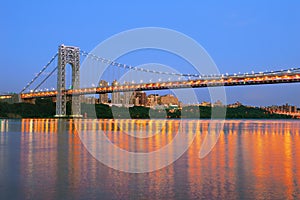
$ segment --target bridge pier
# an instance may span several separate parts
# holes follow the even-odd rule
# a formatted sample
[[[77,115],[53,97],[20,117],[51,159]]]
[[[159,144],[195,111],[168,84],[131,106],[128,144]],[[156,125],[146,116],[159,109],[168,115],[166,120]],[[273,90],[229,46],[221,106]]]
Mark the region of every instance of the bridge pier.
[[[72,89],[77,90],[75,89],[79,89],[80,83],[80,74],[79,70],[80,66],[80,55],[79,48],[70,46],[61,45],[60,47],[59,45],[58,58],[58,64],[57,85],[56,108],[56,113],[55,117],[63,118],[66,117],[82,117],[81,112],[80,100],[80,96],[72,96],[72,108],[71,115],[67,116],[66,110],[67,98],[67,94],[65,93],[66,89],[66,64],[70,64],[72,68]]]

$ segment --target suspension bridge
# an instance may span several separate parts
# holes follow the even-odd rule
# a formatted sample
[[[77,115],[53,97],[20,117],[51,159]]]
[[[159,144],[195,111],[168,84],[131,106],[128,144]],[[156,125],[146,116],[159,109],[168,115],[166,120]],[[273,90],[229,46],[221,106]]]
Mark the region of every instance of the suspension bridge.
[[[300,68],[293,68],[276,71],[256,72],[240,74],[241,73],[227,74],[190,74],[169,72],[136,67],[120,63],[104,58],[99,57],[96,55],[83,51],[76,47],[61,45],[58,51],[33,79],[20,91],[17,98],[19,102],[37,98],[48,97],[56,97],[56,117],[66,117],[66,104],[68,96],[72,96],[72,117],[81,117],[80,100],[80,95],[95,94],[102,94],[118,92],[138,91],[157,90],[183,88],[192,88],[211,87],[230,86],[251,85],[268,84],[289,83],[300,82]],[[165,81],[160,80],[155,82],[152,81],[135,83],[131,80],[125,84],[100,85],[91,87],[80,88],[80,55],[97,62],[104,63],[116,69],[128,70],[138,72],[149,73],[174,77],[177,77],[171,80]],[[42,91],[38,89],[51,77],[56,73],[57,77],[57,81],[56,88],[49,89]],[[71,88],[67,89],[66,86],[66,65],[70,64],[72,68],[72,73]],[[57,58],[57,65],[50,71],[46,75],[32,90],[28,91],[28,90],[39,78],[54,62]],[[10,94],[0,94],[0,100],[14,98],[14,95]]]

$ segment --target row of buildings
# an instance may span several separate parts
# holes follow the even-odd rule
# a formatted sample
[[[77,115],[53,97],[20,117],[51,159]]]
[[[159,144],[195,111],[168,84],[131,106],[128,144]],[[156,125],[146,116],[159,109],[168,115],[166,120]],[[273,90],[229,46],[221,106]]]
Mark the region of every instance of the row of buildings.
[[[129,105],[142,106],[153,107],[161,105],[166,106],[176,106],[180,107],[181,106],[181,102],[179,102],[178,98],[170,94],[165,95],[153,94],[148,95],[143,91],[130,91],[128,92],[113,92],[110,97],[110,99],[108,93],[99,95],[99,99],[92,97],[86,97],[82,98],[82,102],[89,103],[103,104],[107,104],[112,103],[110,104],[116,105],[131,106]],[[102,87],[108,86],[108,82],[103,80],[99,81],[99,86]],[[116,81],[112,81],[112,86],[116,86],[120,84]],[[130,83],[124,83],[124,85],[128,84]]]
[[[270,111],[272,113],[298,113],[299,111],[296,106],[290,105],[286,103],[286,104],[279,106],[275,105],[266,107],[262,107],[266,110]]]
[[[159,94],[153,94],[147,95],[145,92],[141,91],[134,91],[132,92],[115,92],[111,94],[111,98],[108,97],[108,94],[101,94],[100,93],[99,98],[91,97],[82,97],[81,102],[91,104],[110,104],[124,106],[131,106],[129,105],[142,106],[153,107],[161,105],[166,106],[175,106],[179,107],[181,106],[181,102],[179,102],[178,98],[170,94],[160,96]]]

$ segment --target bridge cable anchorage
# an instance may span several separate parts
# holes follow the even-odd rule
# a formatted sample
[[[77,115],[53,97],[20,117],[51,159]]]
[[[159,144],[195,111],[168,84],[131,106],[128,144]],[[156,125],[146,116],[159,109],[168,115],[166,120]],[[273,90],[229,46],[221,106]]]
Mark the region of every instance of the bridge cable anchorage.
[[[159,74],[169,75],[182,77],[186,77],[190,80],[192,78],[219,78],[234,77],[238,76],[242,77],[249,76],[255,76],[260,75],[258,76],[266,75],[270,75],[292,73],[296,72],[300,70],[300,68],[293,68],[282,70],[271,71],[263,72],[248,73],[230,74],[229,75],[215,74],[206,75],[200,74],[185,74],[170,72],[164,72],[147,69],[141,68],[133,67],[129,65],[120,63],[104,58],[99,57],[96,55],[81,50],[81,55],[85,56],[90,57],[95,60],[107,64],[121,68],[121,67],[125,69],[130,69],[132,70],[150,73]]]
[[[33,92],[35,92],[48,78],[57,70],[58,66],[56,66],[47,76],[47,78],[46,76],[44,80],[39,83],[41,84],[39,84],[34,88]]]
[[[31,86],[32,83],[42,74],[55,59],[58,55],[58,53],[56,53],[51,59],[42,69],[27,85],[19,92],[22,93]]]

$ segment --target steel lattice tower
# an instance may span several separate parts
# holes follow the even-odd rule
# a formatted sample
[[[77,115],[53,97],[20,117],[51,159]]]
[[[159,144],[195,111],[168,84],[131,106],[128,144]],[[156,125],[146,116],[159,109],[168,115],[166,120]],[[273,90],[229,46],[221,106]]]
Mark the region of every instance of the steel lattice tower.
[[[67,95],[65,94],[66,86],[66,64],[70,64],[72,68],[72,89],[74,90],[79,89],[80,83],[80,70],[79,72],[80,66],[80,51],[78,47],[76,47],[61,45],[60,47],[59,45],[58,58],[58,64],[57,85],[56,108],[56,117],[65,117],[67,116],[66,111]],[[71,117],[81,117],[80,96],[76,95],[78,96],[73,95],[72,98],[72,113]]]

